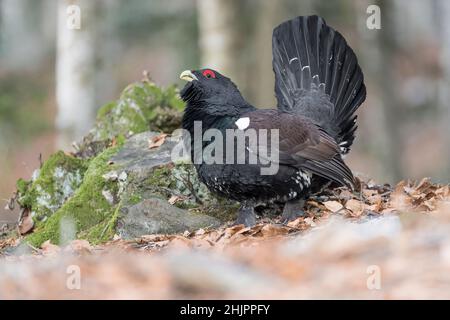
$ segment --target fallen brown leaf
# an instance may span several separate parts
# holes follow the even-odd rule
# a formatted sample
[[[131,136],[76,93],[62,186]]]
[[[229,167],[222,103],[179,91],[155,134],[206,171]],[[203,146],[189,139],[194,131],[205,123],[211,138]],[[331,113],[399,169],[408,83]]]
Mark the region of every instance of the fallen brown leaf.
[[[346,202],[345,207],[350,210],[351,214],[351,216],[355,217],[360,216],[363,212],[364,208],[364,204],[360,201],[353,199],[351,199]]]
[[[369,198],[373,196],[378,195],[378,191],[377,190],[367,189],[363,189],[362,191],[363,195],[367,198]]]
[[[224,236],[225,238],[229,238],[239,231],[246,228],[245,227],[243,224],[239,224],[241,225],[235,225],[231,227],[225,229],[224,232]]]
[[[383,199],[382,199],[381,195],[377,194],[371,196],[366,198],[369,202],[371,204],[377,204],[377,205],[381,204]]]
[[[351,199],[353,198],[353,194],[349,190],[345,189],[341,191],[339,195],[339,198],[344,199]]]
[[[193,242],[186,238],[182,236],[176,236],[169,242],[168,246],[172,248],[182,249],[186,249],[191,247],[193,246]]]
[[[19,240],[13,238],[10,238],[6,239],[0,239],[0,250],[5,248],[8,247],[12,247],[16,246],[19,242]]]
[[[111,147],[115,147],[117,145],[117,141],[116,137],[112,137],[114,138],[112,139],[110,145]]]
[[[205,235],[206,231],[202,228],[198,229],[197,232],[196,230],[194,234],[196,235],[194,236],[200,236]]]
[[[304,219],[305,224],[309,226],[314,227],[316,226],[316,223],[315,223],[313,218],[312,217],[308,217]]]
[[[18,230],[21,235],[24,235],[28,233],[32,230],[34,226],[34,222],[31,216],[30,211],[29,209],[23,209],[25,210],[20,221],[18,225]]]
[[[260,231],[263,237],[273,237],[277,236],[284,235],[288,234],[289,230],[289,228],[285,226],[270,224],[265,224],[261,229],[261,231]]]
[[[167,134],[163,133],[150,139],[149,140],[149,149],[151,149],[159,147],[164,143],[166,138],[169,135]]]
[[[257,233],[262,229],[262,225],[260,224],[257,225],[252,227],[246,227],[242,229],[235,233],[235,235],[239,234],[248,235],[253,235]]]
[[[450,195],[450,190],[449,185],[446,185],[436,190],[436,195],[440,196],[442,198],[440,199],[445,199],[449,197]]]
[[[182,201],[184,198],[180,196],[174,195],[170,197],[168,201],[169,203],[169,204],[173,205],[178,202]]]
[[[319,203],[313,200],[308,200],[307,203],[307,205],[312,206],[318,208],[322,208],[323,206]]]
[[[288,227],[292,228],[296,228],[300,229],[305,223],[304,219],[301,217],[294,220],[288,222],[287,225]]]
[[[86,240],[74,240],[70,242],[70,244],[65,248],[68,250],[73,251],[71,252],[86,253],[90,253],[92,250],[93,249],[89,242]]]
[[[334,213],[335,213],[343,209],[343,205],[337,201],[327,201],[323,203],[327,209]]]
[[[62,249],[58,246],[51,243],[50,240],[46,240],[41,246],[42,252],[44,255],[54,255],[60,252],[61,250]]]

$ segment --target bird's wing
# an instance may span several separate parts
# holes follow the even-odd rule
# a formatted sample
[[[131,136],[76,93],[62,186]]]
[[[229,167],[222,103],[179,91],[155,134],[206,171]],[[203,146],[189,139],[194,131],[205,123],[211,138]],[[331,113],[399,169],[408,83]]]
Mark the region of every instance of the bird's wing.
[[[278,162],[283,165],[288,165],[307,170],[314,174],[338,183],[342,185],[353,186],[354,179],[351,171],[342,160],[339,147],[335,140],[323,130],[308,119],[299,115],[271,110],[258,110],[243,115],[242,118],[248,118],[248,125],[246,129],[254,129],[258,131],[261,129],[267,129],[267,141],[258,141],[258,150],[249,150],[263,157],[272,152],[278,152]],[[278,130],[278,139],[275,139],[275,146],[271,141],[272,129]]]

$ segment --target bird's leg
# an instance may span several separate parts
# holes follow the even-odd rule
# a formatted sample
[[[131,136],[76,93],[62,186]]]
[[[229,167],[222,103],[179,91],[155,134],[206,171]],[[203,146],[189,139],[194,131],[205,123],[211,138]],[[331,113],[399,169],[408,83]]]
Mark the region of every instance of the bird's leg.
[[[254,211],[254,206],[251,204],[247,203],[243,203],[240,208],[238,214],[237,221],[236,219],[236,224],[243,224],[247,227],[251,227],[255,225],[256,223],[256,215]]]
[[[303,210],[305,204],[305,200],[303,199],[299,199],[301,200],[295,199],[297,200],[293,200],[287,201],[284,207],[282,215],[282,222],[284,223],[295,220],[295,219],[304,215],[305,214]]]

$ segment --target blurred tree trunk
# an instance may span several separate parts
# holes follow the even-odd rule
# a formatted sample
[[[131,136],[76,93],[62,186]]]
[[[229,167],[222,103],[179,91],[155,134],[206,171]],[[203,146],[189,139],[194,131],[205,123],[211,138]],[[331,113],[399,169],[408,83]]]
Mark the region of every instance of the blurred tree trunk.
[[[41,62],[48,58],[48,53],[53,49],[54,39],[54,24],[55,20],[47,16],[52,14],[55,6],[52,0],[44,0],[40,1],[28,0],[0,0],[0,38],[1,66],[3,70],[32,70],[41,67]]]
[[[380,0],[375,3],[381,7],[381,30],[371,30],[366,27],[366,20],[370,15],[360,15],[359,29],[361,38],[366,40],[370,45],[362,46],[362,57],[368,69],[365,73],[366,76],[374,75],[372,80],[365,83],[376,83],[379,88],[373,87],[368,89],[368,99],[373,99],[378,88],[378,100],[372,102],[373,108],[367,112],[372,120],[364,123],[369,126],[368,130],[371,134],[371,140],[368,148],[373,156],[377,158],[380,165],[377,170],[384,181],[396,182],[402,178],[402,170],[400,165],[401,151],[400,131],[401,117],[400,103],[397,98],[398,90],[395,77],[394,55],[396,50],[395,31],[394,19],[401,13],[396,10],[389,1]],[[367,7],[374,2],[366,0],[357,3],[358,12],[366,12]]]
[[[249,84],[250,100],[256,106],[263,108],[273,108],[277,105],[274,92],[274,76],[272,68],[272,32],[274,27],[281,22],[279,18],[281,16],[280,3],[276,1],[267,0],[260,1],[259,11],[257,14],[257,18],[254,39],[254,45],[251,49],[258,58],[249,60],[250,69],[247,73],[248,77],[244,80]]]
[[[58,24],[57,47],[56,78],[57,115],[56,124],[58,131],[58,139],[57,143],[59,148],[67,148],[73,141],[81,138],[91,128],[95,115],[95,69],[96,65],[95,56],[95,20],[94,16],[96,1],[88,0],[58,0]],[[81,24],[79,29],[68,27],[68,21],[75,14],[67,11],[70,5],[79,5],[81,16]]]
[[[390,178],[395,182],[403,178],[403,173],[400,164],[402,152],[401,147],[403,144],[400,137],[400,126],[402,125],[401,116],[401,103],[398,97],[399,88],[397,84],[395,65],[395,53],[398,49],[395,34],[396,25],[395,20],[403,12],[393,6],[392,2],[384,0],[379,0],[379,4],[382,14],[382,28],[378,38],[380,51],[380,64],[377,68],[378,72],[374,71],[380,78],[378,80],[381,85],[382,95],[383,116],[385,125],[384,130],[379,132],[384,132],[384,148],[379,149],[379,153],[383,156],[384,169]]]
[[[275,79],[272,67],[272,32],[275,27],[289,18],[294,18],[296,15],[289,12],[296,12],[303,15],[311,14],[313,11],[313,0],[294,1],[288,0],[281,1],[265,0],[258,0],[258,10],[254,13],[257,17],[255,25],[254,35],[252,35],[252,43],[255,43],[251,48],[253,56],[257,56],[257,59],[249,59],[248,64],[250,69],[246,72],[247,77],[245,80],[249,87],[249,94],[251,102],[256,106],[262,108],[272,108],[276,107],[276,100],[274,90],[274,83]]]
[[[440,15],[440,28],[441,32],[440,36],[442,48],[440,58],[441,56],[442,79],[441,77],[439,92],[439,102],[441,111],[444,115],[441,120],[441,125],[446,142],[446,150],[447,166],[443,171],[444,176],[442,180],[447,183],[450,176],[450,1],[446,0],[441,0],[437,3],[438,11]]]
[[[97,2],[96,13],[96,25],[95,30],[96,38],[101,40],[96,43],[96,68],[95,77],[96,84],[95,103],[95,107],[99,107],[107,102],[116,98],[117,90],[117,64],[123,49],[120,39],[116,34],[117,30],[117,14],[120,14],[120,8],[121,0],[94,0]]]
[[[199,29],[199,39],[202,67],[207,67],[215,69],[237,82],[239,77],[238,63],[239,59],[238,47],[239,39],[242,37],[239,26],[240,8],[241,1],[237,0],[197,0],[198,21]]]

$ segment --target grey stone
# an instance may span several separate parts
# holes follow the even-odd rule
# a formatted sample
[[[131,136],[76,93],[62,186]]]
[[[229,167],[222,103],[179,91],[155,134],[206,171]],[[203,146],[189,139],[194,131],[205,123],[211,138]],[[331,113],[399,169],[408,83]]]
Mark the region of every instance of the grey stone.
[[[156,132],[144,132],[129,138],[119,152],[110,159],[114,164],[119,185],[119,196],[122,201],[119,215],[117,232],[124,238],[132,238],[148,234],[163,233],[175,233],[207,227],[214,227],[220,225],[221,221],[214,217],[204,214],[194,214],[186,208],[201,208],[183,181],[189,175],[192,188],[198,197],[206,204],[216,200],[209,193],[206,187],[198,180],[195,170],[191,164],[173,164],[171,157],[171,153],[176,144],[180,142],[180,138],[167,136],[163,144],[156,148],[149,149],[149,141],[160,134]],[[158,183],[162,179],[161,185],[156,185],[149,182],[149,178],[153,177],[155,170],[164,167],[170,167],[170,174],[166,178],[157,179]],[[183,199],[173,206],[167,201],[173,195],[179,196]]]
[[[129,175],[130,174],[139,179],[148,177],[154,168],[171,163],[171,152],[174,146],[178,143],[179,139],[170,137],[166,137],[165,142],[158,148],[149,149],[149,140],[158,135],[160,133],[148,131],[134,136],[129,139],[122,148],[111,160]]]
[[[118,221],[117,231],[122,237],[126,239],[138,237],[147,234],[167,234],[183,232],[187,230],[192,231],[200,228],[215,227],[219,226],[221,222],[217,219],[206,215],[192,213],[187,210],[178,208],[170,204],[165,200],[156,197],[152,197],[128,208],[123,208]]]

